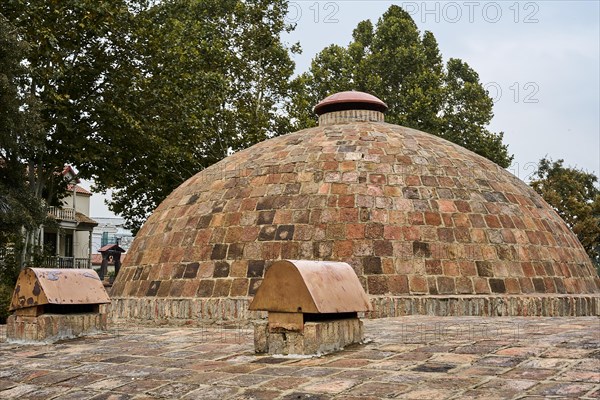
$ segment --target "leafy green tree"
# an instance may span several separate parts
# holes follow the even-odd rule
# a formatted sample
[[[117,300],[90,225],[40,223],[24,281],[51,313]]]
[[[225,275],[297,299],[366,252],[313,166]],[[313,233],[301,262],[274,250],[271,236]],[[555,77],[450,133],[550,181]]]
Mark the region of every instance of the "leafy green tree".
[[[8,313],[8,307],[21,262],[21,250],[24,246],[23,231],[34,228],[44,220],[44,214],[39,199],[30,192],[21,160],[35,134],[40,132],[36,128],[37,112],[31,98],[19,92],[19,80],[27,68],[19,63],[27,50],[27,44],[19,39],[17,29],[0,13],[0,323],[4,323]]]
[[[353,33],[353,41],[346,47],[332,45],[322,50],[313,60],[309,71],[299,76],[294,83],[293,104],[288,108],[297,128],[315,126],[316,120],[308,106],[337,91],[356,90],[372,93],[386,102],[389,107],[386,116],[387,121],[433,133],[467,148],[505,167],[509,166],[512,160],[507,148],[502,142],[503,133],[492,133],[486,128],[492,118],[493,101],[480,82],[478,74],[463,61],[452,58],[444,65],[435,37],[431,32],[420,33],[411,16],[400,7],[393,5],[384,13],[375,26],[369,20],[360,22]]]
[[[600,266],[600,190],[597,184],[599,179],[594,174],[570,167],[565,167],[562,159],[555,161],[544,157],[539,163],[535,175],[535,179],[530,182],[531,186],[550,204],[573,231],[596,266]]]
[[[19,156],[17,161],[26,167],[28,183],[36,197],[52,201],[65,189],[59,175],[65,163],[76,165],[82,178],[95,178],[99,190],[114,189],[111,209],[124,217],[135,231],[160,201],[187,178],[231,153],[269,137],[288,132],[291,126],[281,111],[289,97],[289,83],[294,67],[289,52],[298,50],[297,46],[288,47],[281,42],[279,34],[292,28],[284,23],[287,1],[195,0],[167,0],[159,2],[140,0],[100,2],[89,0],[42,1],[8,0],[1,3],[0,11],[18,30],[19,37],[32,45],[22,59],[28,67],[18,85],[18,92],[29,95],[39,106],[41,141],[39,135],[30,152]],[[20,141],[26,133],[22,132],[16,137]]]
[[[117,67],[107,74],[102,103],[99,109],[98,134],[93,137],[95,154],[78,164],[81,174],[94,177],[99,190],[113,189],[110,209],[126,218],[129,227],[136,231],[154,208],[176,187],[194,174],[236,151],[273,136],[290,131],[288,120],[279,110],[289,97],[289,82],[294,66],[289,54],[290,50],[279,39],[281,32],[292,29],[285,24],[286,2],[260,0],[249,2],[234,0],[178,0],[160,2],[154,5],[141,7],[129,23],[129,36],[120,51]]]
[[[5,93],[9,102],[1,128],[4,183],[9,193],[16,193],[24,186],[39,206],[56,205],[68,186],[61,174],[65,163],[77,165],[94,153],[92,138],[98,134],[98,108],[102,101],[102,95],[108,72],[115,64],[115,54],[126,34],[120,27],[127,27],[125,21],[130,13],[122,1],[100,2],[88,0],[43,1],[39,0],[7,0],[0,3],[0,16],[10,25],[10,34],[17,36],[21,51],[6,53],[6,63],[20,68],[6,68],[12,75],[7,79],[14,87]],[[38,220],[31,226],[23,225],[23,256],[33,256],[32,250],[40,241]]]
[[[29,48],[26,42],[19,38],[18,29],[0,14],[0,252],[0,258],[6,259],[6,248],[10,245],[12,259],[10,263],[3,261],[0,266],[0,281],[12,285],[12,277],[5,274],[7,267],[21,264],[22,258],[18,250],[28,248],[27,235],[22,234],[32,231],[44,221],[45,215],[40,197],[36,193],[26,172],[25,162],[33,154],[43,149],[43,133],[40,126],[38,104],[35,97],[19,91],[28,67],[20,63]]]

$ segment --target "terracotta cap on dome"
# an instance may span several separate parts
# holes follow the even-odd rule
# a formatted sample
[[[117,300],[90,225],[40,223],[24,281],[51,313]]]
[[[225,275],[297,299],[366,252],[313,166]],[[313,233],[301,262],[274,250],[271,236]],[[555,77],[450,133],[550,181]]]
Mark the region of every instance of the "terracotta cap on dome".
[[[314,107],[314,112],[319,116],[330,112],[348,110],[372,110],[381,112],[385,112],[388,108],[386,104],[378,98],[370,94],[358,91],[346,91],[342,92],[336,93],[327,97]]]
[[[331,95],[327,97],[314,107],[314,111],[319,117],[319,126],[323,126],[348,123],[361,122],[384,122],[384,113],[387,109],[387,105],[382,101],[376,97],[367,93],[356,91],[345,91]]]

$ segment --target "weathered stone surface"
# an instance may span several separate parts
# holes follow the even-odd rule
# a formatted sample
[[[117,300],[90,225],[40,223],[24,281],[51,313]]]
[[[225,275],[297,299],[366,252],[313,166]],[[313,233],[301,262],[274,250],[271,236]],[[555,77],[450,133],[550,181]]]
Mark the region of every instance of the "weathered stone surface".
[[[366,313],[365,317],[372,318],[419,315],[456,316],[545,316],[553,317],[572,316],[600,316],[600,297],[593,295],[496,295],[490,296],[462,295],[432,296],[428,295],[410,296],[371,296],[372,312]],[[196,325],[216,320],[235,321],[247,325],[250,320],[263,319],[267,316],[266,312],[248,312],[249,299],[243,298],[181,298],[176,301],[168,298],[127,298],[106,306],[113,320],[122,320],[145,324]]]
[[[386,297],[395,305],[395,295],[443,296],[464,315],[592,315],[593,306],[575,297],[588,294],[595,305],[600,293],[600,279],[577,238],[555,212],[527,185],[494,163],[438,137],[426,133],[382,122],[379,117],[355,118],[356,110],[321,115],[325,125],[274,138],[239,152],[206,169],[182,184],[160,205],[138,233],[112,290],[115,316],[126,318],[171,320],[167,313],[156,315],[155,307],[141,306],[147,302],[159,307],[163,303],[188,299],[188,309],[212,315],[213,319],[240,319],[251,316],[232,305],[253,296],[272,260],[284,259],[334,260],[351,263],[367,293],[377,302]],[[542,300],[539,305],[510,300],[506,307],[486,298],[517,295],[571,295],[575,300]],[[453,315],[442,302],[427,300],[428,313]],[[377,316],[401,315],[395,306],[378,308]],[[482,298],[473,302],[462,294]],[[217,313],[212,313],[213,304],[219,304]],[[196,296],[205,299],[194,305]]]
[[[490,399],[598,398],[600,383],[598,379],[598,350],[600,346],[597,317],[561,318],[507,318],[407,316],[402,318],[365,320],[367,342],[321,357],[277,357],[255,354],[251,329],[233,329],[229,327],[169,328],[111,327],[103,335],[83,338],[74,342],[39,346],[4,343],[0,344],[0,398],[81,399],[147,399],[151,398],[188,399],[371,399],[390,398],[421,399],[425,398]],[[0,325],[0,342],[3,330]]]
[[[100,333],[107,330],[107,317],[106,313],[82,313],[80,314],[43,314],[37,317],[30,317],[15,315],[9,316],[7,320],[7,338],[9,342],[27,343],[32,342],[52,343],[59,340],[76,338],[81,336]]]
[[[303,331],[294,331],[282,330],[270,331],[267,322],[255,322],[254,327],[254,341],[256,353],[264,353],[286,355],[316,355],[326,354],[340,350],[349,345],[362,342],[364,338],[363,322],[356,318],[317,322],[305,322]]]

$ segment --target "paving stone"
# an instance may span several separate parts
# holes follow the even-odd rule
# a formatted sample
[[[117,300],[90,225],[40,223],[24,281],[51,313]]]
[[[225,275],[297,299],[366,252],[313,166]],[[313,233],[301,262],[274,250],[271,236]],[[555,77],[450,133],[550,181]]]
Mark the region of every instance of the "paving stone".
[[[230,365],[225,367],[219,368],[219,371],[235,374],[244,373],[248,373],[254,371],[258,369],[264,368],[264,366],[255,364],[241,364],[239,365]]]
[[[313,368],[304,368],[300,370],[296,371],[292,374],[293,376],[306,377],[319,377],[334,374],[340,371],[334,368],[318,367]]]
[[[418,372],[435,373],[446,373],[452,369],[456,368],[456,365],[443,363],[428,362],[418,365],[410,370]]]
[[[343,394],[341,395],[335,396],[334,399],[353,400],[381,400],[377,397],[369,396],[354,396]]]
[[[161,372],[159,376],[153,377],[154,378],[159,379],[163,381],[182,381],[187,380],[197,372],[183,369],[176,369],[172,368]]]
[[[391,357],[392,360],[396,360],[417,361],[423,361],[428,359],[432,357],[432,354],[426,352],[418,351],[412,351],[404,353]]]
[[[132,398],[133,396],[126,394],[120,394],[108,392],[104,393],[102,393],[97,395],[90,398],[90,400],[128,400]]]
[[[23,398],[26,394],[31,393],[36,391],[40,388],[36,385],[24,384],[20,384],[20,385],[9,388],[5,390],[0,391],[0,398]]]
[[[458,365],[464,364],[469,365],[478,358],[477,356],[470,354],[465,354],[443,353],[435,353],[428,361],[439,363],[448,363]]]
[[[247,389],[242,393],[232,398],[238,400],[270,400],[278,398],[281,394],[281,392],[272,390],[260,389]]]
[[[522,367],[527,368],[540,368],[544,369],[545,368],[560,369],[575,362],[571,360],[567,360],[559,358],[533,358],[525,361],[521,364]]]
[[[461,393],[459,398],[462,400],[501,400],[510,399],[514,397],[514,392],[508,392],[502,393],[501,391],[490,389],[472,389]]]
[[[486,379],[479,377],[474,377],[460,376],[456,375],[454,376],[432,377],[427,380],[427,388],[438,389],[444,389],[450,391],[456,392],[458,390],[463,390],[466,388],[473,387],[483,382]]]
[[[232,378],[221,380],[219,382],[220,385],[232,386],[237,387],[247,387],[256,385],[262,383],[266,381],[265,385],[268,385],[268,381],[269,377],[261,375],[256,375],[249,374],[245,375],[238,375]]]
[[[547,379],[557,374],[557,371],[552,369],[532,368],[526,368],[520,367],[511,370],[502,375],[502,379],[510,379],[533,380],[538,380],[538,381]]]
[[[539,355],[545,349],[537,347],[512,347],[499,350],[494,354],[501,355],[517,357],[526,357]]]
[[[209,371],[223,368],[227,366],[228,366],[228,364],[223,362],[207,361],[199,363],[188,363],[187,367],[188,369],[192,369],[198,371]]]
[[[349,391],[348,394],[352,395],[361,396],[373,396],[381,398],[390,398],[395,397],[395,395],[407,390],[408,386],[407,385],[386,383],[384,382],[369,382],[356,387]]]
[[[253,361],[254,363],[271,364],[276,364],[285,363],[290,361],[284,358],[278,358],[266,356],[267,357],[260,357]]]
[[[374,350],[369,350],[371,351],[367,351],[357,352],[353,354],[353,357],[357,359],[377,360],[381,360],[392,356],[396,354],[392,352],[385,352]]]
[[[366,359],[339,359],[326,364],[328,367],[345,368],[358,368],[370,364],[370,361]]]
[[[325,380],[320,380],[312,383],[308,385],[304,385],[301,389],[310,392],[336,394],[344,391],[356,385],[357,385],[358,381],[349,379],[338,379],[333,378]]]
[[[352,370],[347,370],[330,376],[331,379],[357,379],[362,381],[374,379],[376,377],[382,376],[386,372],[380,371],[372,371],[361,369],[350,369]]]
[[[141,361],[143,361],[143,359],[139,357],[123,356],[118,356],[116,357],[111,357],[107,359],[103,360],[101,360],[101,362],[110,363],[122,363],[135,362],[136,360]]]
[[[213,372],[195,372],[184,377],[177,378],[177,381],[181,383],[194,384],[210,384],[218,382],[225,379],[231,378],[231,374],[217,371]]]
[[[468,346],[463,346],[459,347],[454,351],[455,353],[464,354],[486,354],[491,353],[497,350],[499,347],[495,346],[485,345],[466,345]]]
[[[185,400],[190,400],[194,399],[203,400],[220,400],[224,399],[229,398],[238,393],[239,389],[231,387],[219,386],[210,386],[202,385],[196,389],[187,393],[187,394],[182,393],[177,395],[165,396],[163,397],[171,398],[176,397]]]
[[[566,371],[553,379],[559,381],[581,382],[600,383],[600,370],[596,370],[599,372],[589,371]]]
[[[87,389],[96,390],[101,391],[114,389],[129,383],[130,380],[127,380],[119,378],[108,378],[93,383],[86,386]]]
[[[31,400],[46,400],[54,397],[69,390],[68,388],[62,387],[53,386],[43,387],[37,386],[36,389],[18,397],[21,398]],[[0,395],[2,395],[1,391]]]
[[[423,382],[425,379],[422,374],[409,371],[398,373],[389,373],[385,375],[378,378],[379,381],[386,382],[398,383],[409,384]]]
[[[581,360],[575,364],[573,369],[577,370],[590,371],[599,371],[600,369],[600,360],[591,358],[589,359],[585,359]]]
[[[197,389],[198,385],[187,384],[181,383],[171,383],[147,392],[149,394],[158,398],[177,398],[182,396]]]
[[[445,399],[449,399],[455,395],[455,391],[442,390],[430,389],[417,389],[397,396],[397,398],[404,399],[418,400],[427,399],[438,399],[442,400]]]
[[[6,379],[0,379],[0,391],[6,390],[11,388],[17,385],[17,383]]]
[[[526,390],[534,386],[539,383],[536,381],[527,380],[509,379],[503,379],[493,378],[479,387],[484,388],[493,389],[501,391],[512,392],[510,391],[518,392]]]
[[[82,390],[72,390],[70,391],[53,398],[53,400],[78,400],[89,399],[97,395],[98,394],[97,392]]]
[[[591,398],[596,399],[600,398],[600,387],[597,387],[599,388],[587,394],[587,397]]]
[[[256,374],[272,376],[291,376],[299,373],[300,369],[301,368],[295,367],[278,366],[280,367],[268,367],[256,370],[251,372],[252,374]]]
[[[508,357],[498,356],[492,356],[486,357],[481,359],[476,362],[477,365],[485,365],[501,367],[513,367],[521,363],[525,359],[519,358]]]
[[[270,380],[260,385],[269,388],[281,390],[289,390],[300,386],[310,381],[306,378],[282,377],[284,378],[277,378]]]
[[[304,393],[302,392],[294,392],[292,393],[287,395],[283,397],[282,396],[282,400],[327,400],[333,397],[323,394]]]
[[[362,368],[364,368],[377,370],[396,371],[407,369],[415,366],[415,362],[409,361],[387,360],[383,361],[369,364]]]
[[[512,341],[500,340],[474,341],[467,337],[450,345],[443,337],[419,343],[403,343],[401,339],[402,325],[407,323],[429,325],[441,324],[456,325],[474,323],[467,317],[432,317],[408,316],[395,319],[364,320],[374,340],[327,356],[302,359],[256,356],[253,352],[253,339],[249,337],[241,344],[223,342],[219,332],[212,339],[196,328],[147,328],[121,329],[119,336],[107,334],[101,337],[38,348],[8,344],[0,344],[0,398],[115,399],[149,400],[162,398],[175,399],[336,399],[425,398],[480,399],[533,398],[600,398],[599,359],[593,358],[594,342],[600,342],[595,324],[596,318],[498,319],[500,324],[515,323],[532,333]],[[217,353],[225,355],[216,361],[197,358]],[[485,318],[477,323],[491,324],[494,320]],[[145,346],[153,353],[145,356],[141,350]],[[460,351],[476,347],[476,352]],[[566,346],[572,339],[577,346]],[[571,351],[583,358],[572,357]],[[152,365],[144,365],[144,358]]]
[[[29,379],[29,383],[40,385],[51,385],[60,383],[71,380],[71,379],[75,379],[82,374],[75,372],[54,372],[46,374],[40,376]]]
[[[574,397],[581,396],[586,393],[594,389],[594,385],[586,383],[543,383],[535,388],[531,393],[546,396],[557,396]]]
[[[97,374],[82,374],[56,384],[60,386],[71,387],[79,388],[84,387],[94,382],[101,380],[106,376]]]
[[[168,382],[164,381],[160,381],[148,379],[137,379],[115,389],[115,391],[126,393],[130,393],[145,392],[159,387],[168,383]]]
[[[586,358],[587,355],[591,353],[589,350],[579,349],[572,349],[553,347],[540,355],[540,357],[547,358],[556,358],[577,359]]]

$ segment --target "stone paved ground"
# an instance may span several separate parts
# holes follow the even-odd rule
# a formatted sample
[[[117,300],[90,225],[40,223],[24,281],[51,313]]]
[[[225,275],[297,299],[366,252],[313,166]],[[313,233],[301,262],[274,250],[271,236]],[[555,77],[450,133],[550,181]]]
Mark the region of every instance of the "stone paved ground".
[[[419,399],[489,399],[600,398],[600,319],[592,317],[566,318],[518,318],[430,317],[417,316],[365,321],[370,343],[353,346],[342,352],[318,358],[306,359],[278,358],[254,355],[251,330],[245,329],[171,328],[131,328],[113,327],[109,334],[52,345],[28,346],[0,343],[0,398],[5,399],[238,399],[367,399],[390,398]]]

